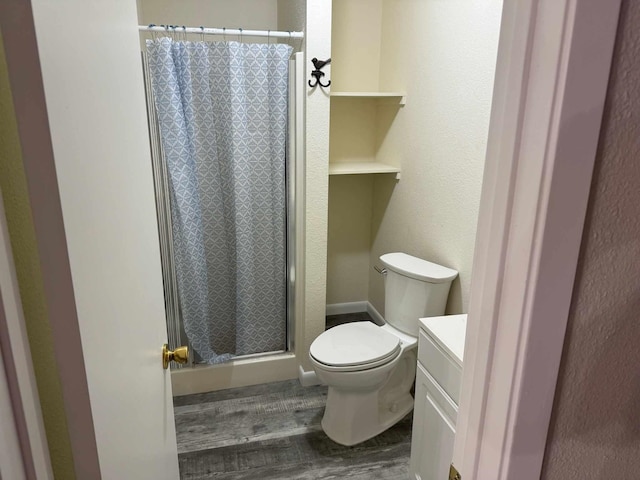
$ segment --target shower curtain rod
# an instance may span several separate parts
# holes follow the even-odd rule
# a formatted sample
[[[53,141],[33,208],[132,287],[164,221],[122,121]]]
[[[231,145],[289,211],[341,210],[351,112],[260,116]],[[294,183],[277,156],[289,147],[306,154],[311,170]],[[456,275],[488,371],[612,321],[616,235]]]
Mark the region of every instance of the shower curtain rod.
[[[232,29],[228,28],[187,27],[172,25],[163,26],[151,25],[145,26],[140,24],[139,29],[140,31],[181,33],[194,34],[217,35],[243,36],[277,38],[304,38],[304,32],[291,31],[293,32],[286,31],[248,30],[237,28]]]

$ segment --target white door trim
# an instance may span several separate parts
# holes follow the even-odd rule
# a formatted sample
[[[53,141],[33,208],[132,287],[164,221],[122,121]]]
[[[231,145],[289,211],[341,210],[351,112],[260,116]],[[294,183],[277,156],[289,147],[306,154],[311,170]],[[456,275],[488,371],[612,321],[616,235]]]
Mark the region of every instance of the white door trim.
[[[453,460],[463,479],[539,479],[542,464],[572,292],[617,27],[620,0],[505,0],[502,22],[488,146],[477,235],[464,362],[463,383]]]
[[[47,442],[26,330],[11,247],[9,239],[2,196],[0,194],[0,415],[2,428],[0,434],[0,477],[16,479],[53,479]]]
[[[27,476],[25,465],[27,461],[31,462],[30,455],[24,455],[17,428],[18,423],[14,411],[14,405],[11,398],[11,391],[5,369],[5,364],[2,353],[3,348],[0,348],[0,425],[2,425],[2,430],[0,430],[0,478],[9,478],[17,480],[25,480]],[[4,308],[0,305],[0,311]]]

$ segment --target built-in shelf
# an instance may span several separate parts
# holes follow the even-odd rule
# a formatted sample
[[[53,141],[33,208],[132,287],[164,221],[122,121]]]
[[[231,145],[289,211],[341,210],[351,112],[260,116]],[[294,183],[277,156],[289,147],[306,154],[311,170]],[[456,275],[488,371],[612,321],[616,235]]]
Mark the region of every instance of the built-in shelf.
[[[335,91],[331,91],[330,94],[331,97],[338,97],[361,98],[378,98],[397,99],[400,105],[406,105],[406,93],[402,92],[355,92]]]
[[[338,162],[334,163],[329,163],[329,175],[342,175],[365,174],[388,173],[395,173],[397,178],[399,178],[400,168],[382,163],[378,162]]]

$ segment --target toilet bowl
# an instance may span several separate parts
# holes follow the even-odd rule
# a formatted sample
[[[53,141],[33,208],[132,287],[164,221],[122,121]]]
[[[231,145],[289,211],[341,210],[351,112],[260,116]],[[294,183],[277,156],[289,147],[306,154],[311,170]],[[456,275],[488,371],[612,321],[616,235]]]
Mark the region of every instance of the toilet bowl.
[[[385,268],[385,324],[379,327],[370,322],[357,322],[336,326],[318,336],[311,345],[309,356],[318,379],[329,387],[325,411],[321,424],[324,431],[334,441],[347,446],[360,443],[381,433],[399,421],[414,408],[411,388],[415,379],[418,323],[420,317],[443,315],[451,283],[457,275],[457,271],[402,253],[390,253],[379,257]]]

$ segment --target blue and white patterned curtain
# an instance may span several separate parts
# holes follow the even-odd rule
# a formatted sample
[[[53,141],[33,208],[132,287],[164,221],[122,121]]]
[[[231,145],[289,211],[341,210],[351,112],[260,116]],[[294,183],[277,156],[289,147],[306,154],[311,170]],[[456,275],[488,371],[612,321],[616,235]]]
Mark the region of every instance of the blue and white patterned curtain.
[[[286,330],[286,269],[285,240],[286,212],[285,157],[287,122],[288,61],[292,48],[283,44],[243,44],[235,42],[191,42],[160,38],[147,41],[147,51],[162,145],[169,175],[173,243],[182,319],[190,344],[205,363],[219,363],[237,355],[284,349]]]

